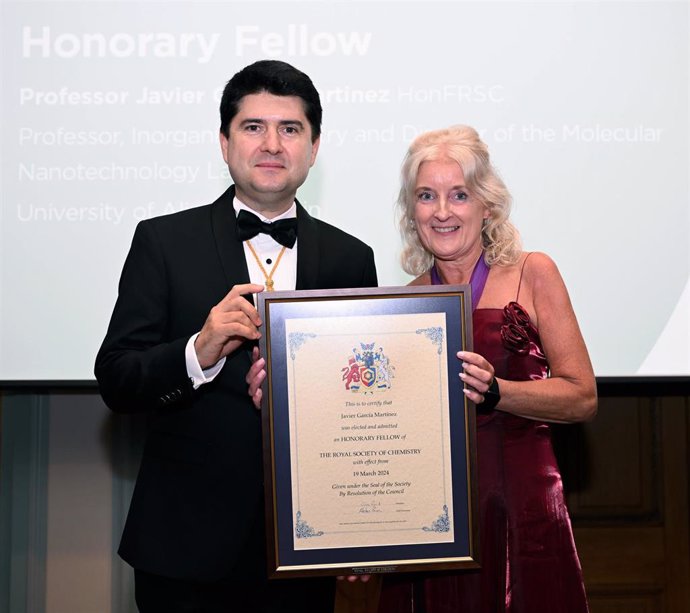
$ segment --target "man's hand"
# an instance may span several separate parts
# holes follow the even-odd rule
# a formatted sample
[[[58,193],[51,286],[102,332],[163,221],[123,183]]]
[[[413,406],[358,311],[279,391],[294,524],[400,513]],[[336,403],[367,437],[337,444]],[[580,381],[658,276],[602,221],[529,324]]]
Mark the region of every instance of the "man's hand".
[[[265,364],[265,360],[259,356],[259,351],[258,347],[254,347],[252,353],[252,365],[249,370],[245,379],[249,387],[248,390],[249,395],[252,399],[257,410],[261,407],[262,392],[261,385],[266,376]]]
[[[199,364],[204,371],[234,351],[246,340],[256,340],[261,336],[257,328],[262,324],[255,307],[243,296],[249,294],[258,293],[264,290],[264,286],[250,283],[234,286],[226,296],[215,306],[211,310],[194,344]]]

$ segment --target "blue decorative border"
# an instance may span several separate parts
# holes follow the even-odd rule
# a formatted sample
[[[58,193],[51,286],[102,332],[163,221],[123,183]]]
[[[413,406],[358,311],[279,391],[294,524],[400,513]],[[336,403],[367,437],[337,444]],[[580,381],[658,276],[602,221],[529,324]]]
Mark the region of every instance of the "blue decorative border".
[[[451,520],[448,514],[448,493],[446,489],[446,456],[441,446],[445,436],[443,428],[443,392],[442,388],[443,374],[442,354],[446,330],[441,325],[427,328],[418,328],[413,331],[397,330],[393,332],[378,332],[376,336],[413,334],[423,335],[437,347],[438,361],[437,367],[438,385],[438,401],[439,417],[442,429],[441,433],[440,456],[442,471],[442,481],[444,489],[444,502],[443,506],[444,514],[434,521],[431,528],[426,526],[404,529],[413,531],[417,530],[439,532],[450,532]],[[292,383],[291,388],[293,390],[292,401],[295,430],[299,430],[296,391],[296,354],[310,338],[341,336],[344,334],[334,334],[318,335],[314,333],[296,332],[289,332],[287,336],[287,343],[289,350],[291,362],[288,369]],[[327,533],[321,531],[317,531],[301,519],[301,511],[297,510],[294,527],[295,538],[311,538],[321,536]],[[299,451],[299,436],[295,441],[296,502],[297,509],[301,509]],[[377,528],[376,532],[400,532],[401,528]],[[362,532],[360,531],[337,531],[341,534]],[[362,337],[375,335],[369,332],[361,332]],[[358,332],[349,330],[345,335],[350,336]],[[440,530],[439,526],[446,526]]]

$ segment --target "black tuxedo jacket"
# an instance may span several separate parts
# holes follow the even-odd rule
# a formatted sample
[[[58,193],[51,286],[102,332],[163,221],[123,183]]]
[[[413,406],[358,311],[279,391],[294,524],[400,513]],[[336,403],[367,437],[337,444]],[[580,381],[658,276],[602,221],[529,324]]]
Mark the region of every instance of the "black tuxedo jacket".
[[[139,223],[120,280],[119,293],[107,334],[96,359],[95,373],[105,402],[115,412],[147,412],[150,418],[142,462],[119,551],[120,555],[135,568],[163,576],[202,580],[242,574],[242,557],[262,546],[255,536],[263,531],[262,468],[260,415],[248,396],[245,378],[251,360],[248,348],[231,353],[216,379],[194,391],[187,375],[184,352],[189,337],[200,330],[209,312],[234,285],[250,282],[242,244],[235,236],[234,190],[233,186],[212,204]],[[320,289],[377,286],[373,251],[361,241],[311,216],[298,204],[298,242],[297,289]]]

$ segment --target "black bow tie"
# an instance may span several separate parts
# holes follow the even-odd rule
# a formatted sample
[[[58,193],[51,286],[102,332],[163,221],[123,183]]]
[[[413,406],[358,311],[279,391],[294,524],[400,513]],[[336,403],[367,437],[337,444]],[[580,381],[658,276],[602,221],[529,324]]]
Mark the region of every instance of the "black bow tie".
[[[243,242],[252,238],[261,232],[269,235],[277,242],[291,249],[294,245],[297,237],[297,218],[282,219],[271,223],[265,222],[255,215],[245,210],[240,210],[237,219],[236,227],[238,239]]]

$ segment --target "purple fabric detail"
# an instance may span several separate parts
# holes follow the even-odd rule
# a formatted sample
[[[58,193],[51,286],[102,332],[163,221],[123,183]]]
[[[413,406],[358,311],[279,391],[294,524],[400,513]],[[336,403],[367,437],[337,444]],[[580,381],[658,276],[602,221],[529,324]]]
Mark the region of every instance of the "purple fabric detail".
[[[484,289],[485,284],[488,277],[489,269],[484,259],[484,253],[482,252],[473,270],[470,280],[472,303],[472,311],[476,309]],[[435,264],[431,268],[430,274],[432,285],[441,285],[443,284]]]

